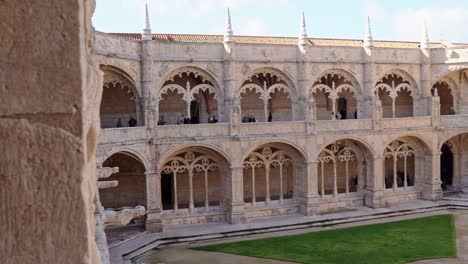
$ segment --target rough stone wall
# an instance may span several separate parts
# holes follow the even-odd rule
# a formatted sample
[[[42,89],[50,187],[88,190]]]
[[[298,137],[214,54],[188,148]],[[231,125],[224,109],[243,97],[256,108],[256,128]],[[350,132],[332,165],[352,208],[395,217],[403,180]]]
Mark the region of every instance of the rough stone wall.
[[[2,146],[0,157],[0,229],[1,238],[0,253],[2,263],[99,263],[99,257],[94,238],[93,204],[95,184],[95,148],[98,131],[94,122],[98,117],[100,94],[100,76],[88,59],[91,33],[90,19],[94,9],[94,0],[58,1],[19,1],[9,0],[1,2],[0,15],[1,58],[0,69],[1,82],[0,89],[0,142]],[[98,91],[98,97],[89,91]]]

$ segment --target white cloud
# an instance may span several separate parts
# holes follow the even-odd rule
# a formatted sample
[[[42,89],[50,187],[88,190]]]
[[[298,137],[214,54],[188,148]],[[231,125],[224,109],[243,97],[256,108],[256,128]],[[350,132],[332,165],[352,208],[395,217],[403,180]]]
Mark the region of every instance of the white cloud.
[[[422,27],[424,21],[426,21],[428,27],[429,35],[431,41],[438,41],[444,39],[450,42],[465,41],[468,34],[468,27],[464,26],[468,24],[468,8],[452,7],[430,7],[432,8],[409,9],[398,12],[394,17],[392,24],[394,32],[397,38],[403,40],[410,40],[419,41],[422,36]]]
[[[248,18],[244,20],[239,28],[238,33],[235,34],[244,35],[250,35],[259,36],[266,35],[267,33],[267,27],[264,21],[256,18]]]

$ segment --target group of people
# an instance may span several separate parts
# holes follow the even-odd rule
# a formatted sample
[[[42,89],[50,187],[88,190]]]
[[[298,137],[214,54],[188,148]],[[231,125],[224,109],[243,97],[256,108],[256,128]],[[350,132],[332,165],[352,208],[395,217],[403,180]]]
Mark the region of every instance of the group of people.
[[[128,126],[131,127],[136,127],[137,125],[137,120],[132,116],[131,115],[128,122]],[[123,127],[122,121],[121,118],[118,118],[118,120],[116,126],[117,127]]]
[[[243,116],[243,117],[241,121],[243,122],[241,123],[253,123],[257,122],[256,118],[252,115],[247,115]]]
[[[335,114],[336,113],[332,112],[331,117],[332,120],[341,120],[348,119],[347,116],[346,110],[342,110],[340,111],[339,111]],[[354,112],[354,119],[357,119],[357,108]]]
[[[182,117],[178,117],[177,122],[177,124],[198,124],[200,123],[198,118],[197,117],[193,117],[189,118],[188,115],[183,115]],[[165,117],[163,114],[159,119],[157,124],[160,125],[165,125],[166,123]],[[208,123],[218,123],[218,119],[214,116],[209,116],[208,119]]]

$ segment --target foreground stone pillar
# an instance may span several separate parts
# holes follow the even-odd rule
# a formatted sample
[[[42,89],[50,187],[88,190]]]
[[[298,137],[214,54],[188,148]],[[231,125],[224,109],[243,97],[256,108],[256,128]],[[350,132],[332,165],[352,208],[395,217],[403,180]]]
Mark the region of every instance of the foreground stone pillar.
[[[95,240],[94,197],[96,186],[96,167],[95,157],[96,141],[99,134],[99,108],[102,91],[102,76],[90,56],[91,36],[91,18],[94,8],[94,0],[78,0],[72,1],[50,0],[46,1],[2,1],[0,11],[0,37],[2,41],[0,71],[0,142],[2,149],[0,156],[0,233],[2,237],[0,252],[1,263],[100,263],[99,255]]]
[[[365,189],[365,205],[374,208],[380,208],[385,206],[383,201],[384,181],[384,158],[380,156],[372,158],[372,167],[370,175],[366,176],[367,178],[367,185]]]
[[[147,201],[146,224],[146,230],[149,232],[162,232],[163,230],[161,218],[161,212],[160,195],[161,191],[160,184],[160,173],[151,171],[145,173],[146,179],[146,189]]]
[[[299,202],[299,212],[304,215],[308,216],[318,214],[320,211],[319,205],[318,203],[320,198],[317,191],[318,189],[318,161],[312,161],[306,163],[304,175],[303,173],[302,178],[302,190],[301,190],[298,198]]]
[[[244,211],[243,186],[243,167],[242,166],[238,167],[231,167],[230,176],[229,173],[225,173],[224,205],[226,221],[232,224],[237,224],[246,223],[246,219]]]
[[[427,175],[424,180],[423,187],[422,197],[423,199],[432,201],[439,200],[443,198],[443,192],[441,187],[440,172],[440,160],[441,154],[440,152],[434,153],[430,155],[425,155],[426,162],[430,162],[432,165],[427,167],[426,172]]]

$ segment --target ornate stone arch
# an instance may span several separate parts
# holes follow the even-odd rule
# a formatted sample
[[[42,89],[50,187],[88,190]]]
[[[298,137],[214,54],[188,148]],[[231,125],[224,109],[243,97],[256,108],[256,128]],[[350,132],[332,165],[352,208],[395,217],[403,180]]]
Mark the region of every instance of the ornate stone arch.
[[[206,121],[211,116],[216,115],[220,118],[221,109],[224,103],[224,92],[216,78],[210,73],[203,69],[193,66],[185,66],[174,69],[161,79],[160,83],[155,92],[155,101],[157,115],[166,113],[170,120],[164,120],[171,124],[176,124],[181,112],[185,112],[190,119],[194,113],[198,124],[202,120]],[[198,102],[195,112],[192,113],[191,106],[195,100]],[[169,95],[172,101],[165,101],[165,95]],[[182,99],[175,97],[177,95],[182,95]]]
[[[397,140],[400,140],[406,143],[409,143],[411,147],[415,149],[419,149],[422,147],[428,151],[429,153],[433,153],[432,142],[426,138],[418,134],[412,133],[403,133],[405,134],[401,134],[393,136],[389,139],[383,142],[383,146],[387,146],[391,144],[393,142]]]
[[[125,71],[124,70],[112,65],[102,64],[101,63],[100,68],[104,73],[104,77],[103,84],[104,82],[104,87],[108,86],[110,83],[120,83],[123,85],[121,86],[126,86],[129,91],[129,92],[133,93],[133,98],[141,97],[141,95],[140,91],[138,91],[137,87],[136,82],[132,76]]]
[[[231,165],[231,159],[229,155],[223,150],[217,146],[211,144],[199,143],[188,143],[186,144],[178,145],[178,146],[168,151],[162,155],[159,159],[158,165],[157,168],[161,168],[164,164],[166,160],[167,160],[172,156],[178,155],[180,153],[185,151],[190,148],[198,149],[202,148],[203,149],[209,150],[213,152],[213,155],[218,155],[224,159],[227,164]]]
[[[328,146],[336,142],[349,140],[358,143],[364,147],[365,151],[369,153],[372,157],[375,157],[376,153],[376,152],[373,146],[366,141],[360,138],[351,136],[341,136],[343,137],[334,138],[326,141],[318,146],[319,151],[313,155],[314,160],[318,160],[318,157],[321,151],[325,149]]]
[[[308,160],[308,156],[306,152],[303,148],[296,144],[290,141],[283,139],[279,139],[281,140],[277,140],[271,141],[273,140],[267,140],[254,144],[250,147],[242,154],[242,158],[240,160],[241,162],[246,159],[249,155],[257,149],[261,148],[262,146],[276,144],[283,144],[293,149],[298,153],[299,153],[302,158],[306,161]]]
[[[134,149],[126,147],[118,147],[110,150],[102,159],[102,163],[103,163],[110,157],[115,154],[119,153],[130,156],[141,163],[145,169],[145,171],[150,171],[152,170],[149,162],[145,157],[145,155]]]
[[[156,93],[156,97],[159,97],[163,88],[168,82],[173,81],[177,77],[182,77],[185,73],[185,75],[192,74],[196,77],[200,77],[204,83],[209,83],[211,87],[210,87],[213,91],[218,97],[223,98],[224,96],[224,92],[221,86],[219,81],[209,72],[201,68],[194,66],[187,65],[187,66],[178,67],[170,71],[169,73],[162,77],[157,87]],[[191,89],[195,88],[195,86]]]
[[[314,86],[320,84],[320,79],[328,75],[340,77],[340,79],[343,78],[344,82],[345,83],[351,86],[354,92],[356,97],[359,97],[363,95],[363,92],[360,84],[354,74],[345,69],[337,68],[331,68],[323,71],[319,74],[310,82],[308,86],[310,90],[310,93]],[[330,89],[332,88],[327,85],[324,86],[326,86]]]
[[[374,84],[373,90],[374,94],[380,87],[379,85],[385,84],[385,82],[388,78],[397,76],[401,78],[402,82],[393,86],[389,85],[385,86],[385,85],[381,86],[382,88],[389,89],[400,91],[405,88],[409,89],[410,92],[413,97],[418,96],[420,93],[418,85],[414,78],[411,74],[404,70],[398,68],[394,68],[387,71],[378,77],[378,81]],[[392,94],[392,91],[389,92]],[[396,91],[394,92],[396,95]]]
[[[279,87],[287,89],[289,97],[293,100],[297,97],[297,90],[293,80],[287,73],[281,70],[274,67],[263,67],[252,70],[245,75],[246,77],[242,79],[237,87],[239,87],[235,93],[236,95],[240,97],[240,95],[244,89],[244,86],[249,83],[252,83],[252,79],[261,75],[268,76],[276,76],[278,81],[278,82],[270,85],[265,89],[262,84],[257,84],[258,87],[255,87],[255,89],[270,90],[271,93],[274,89],[268,89],[272,86],[278,83],[284,84]]]
[[[286,120],[294,120],[296,111],[297,92],[294,83],[288,75],[282,71],[278,69],[270,67],[262,67],[254,70],[248,73],[245,78],[241,80],[241,84],[235,93],[241,103],[241,107],[253,112],[261,117],[260,120],[267,122],[269,114],[272,114],[276,116],[275,120],[285,121]],[[244,93],[248,93],[250,97],[244,96]],[[258,106],[263,104],[263,108]],[[254,101],[259,100],[260,102]]]

